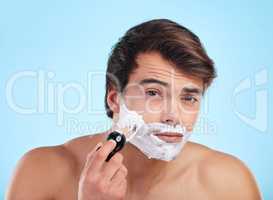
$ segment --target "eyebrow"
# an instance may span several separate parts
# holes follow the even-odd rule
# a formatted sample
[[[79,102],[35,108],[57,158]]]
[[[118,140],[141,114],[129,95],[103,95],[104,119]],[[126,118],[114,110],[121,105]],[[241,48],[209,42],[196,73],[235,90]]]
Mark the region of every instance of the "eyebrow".
[[[159,84],[166,87],[170,85],[168,83],[157,79],[151,78],[146,78],[148,79],[144,79],[140,81],[140,83],[141,85],[153,83]],[[200,95],[204,92],[200,89],[195,87],[186,87],[182,88],[181,92],[184,93],[193,93],[199,95]]]
[[[182,92],[185,93],[194,93],[200,95],[203,93],[201,89],[193,87],[184,87],[183,89],[182,87]]]
[[[163,81],[157,79],[151,78],[147,79],[144,79],[140,81],[141,86],[142,85],[152,83],[156,83],[166,87],[166,86],[170,85],[169,84]]]

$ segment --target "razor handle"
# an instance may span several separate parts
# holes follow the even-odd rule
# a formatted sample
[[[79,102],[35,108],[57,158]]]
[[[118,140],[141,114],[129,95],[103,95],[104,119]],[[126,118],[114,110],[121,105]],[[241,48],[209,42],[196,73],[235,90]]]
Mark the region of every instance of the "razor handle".
[[[107,156],[106,162],[108,162],[115,154],[116,153],[121,150],[124,146],[126,142],[126,138],[125,135],[120,133],[121,132],[114,131],[112,132],[108,135],[107,140],[111,140],[111,139],[115,141],[116,143],[116,145],[112,152]]]

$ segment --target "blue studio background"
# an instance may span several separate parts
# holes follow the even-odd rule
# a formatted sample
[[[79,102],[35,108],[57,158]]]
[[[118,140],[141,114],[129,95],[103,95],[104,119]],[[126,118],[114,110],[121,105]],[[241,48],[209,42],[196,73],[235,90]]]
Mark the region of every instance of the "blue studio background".
[[[218,77],[206,95],[198,123],[191,140],[198,142],[236,156],[249,166],[255,176],[264,199],[273,199],[273,155],[272,106],[273,39],[272,12],[273,4],[270,0],[252,1],[247,0],[237,1],[233,0],[227,1],[127,1],[57,1],[12,0],[0,2],[0,120],[1,128],[0,151],[0,198],[4,196],[11,175],[17,162],[24,153],[35,147],[60,144],[72,138],[104,130],[111,125],[103,111],[104,85],[104,75],[107,58],[112,46],[127,29],[139,23],[156,18],[169,18],[187,27],[199,36],[210,56],[214,59],[218,72]]]

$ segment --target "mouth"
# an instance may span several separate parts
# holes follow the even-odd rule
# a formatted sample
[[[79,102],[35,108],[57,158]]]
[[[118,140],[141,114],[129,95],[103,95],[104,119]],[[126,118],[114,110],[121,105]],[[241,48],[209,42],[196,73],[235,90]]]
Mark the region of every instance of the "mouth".
[[[158,137],[160,139],[166,142],[171,143],[176,143],[181,142],[181,141],[183,137],[183,135],[178,133],[173,133],[164,132],[160,133],[154,133],[153,135]]]

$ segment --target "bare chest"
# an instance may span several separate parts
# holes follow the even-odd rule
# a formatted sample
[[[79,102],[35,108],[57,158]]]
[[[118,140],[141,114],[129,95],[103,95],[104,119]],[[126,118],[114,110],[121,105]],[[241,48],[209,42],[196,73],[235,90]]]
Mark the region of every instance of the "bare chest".
[[[143,194],[138,193],[132,194],[128,194],[126,200],[167,200],[165,199],[172,200],[198,200],[203,199],[201,200],[213,199],[208,193],[202,185],[195,181],[186,181],[185,183],[177,181],[173,181],[173,182],[163,184],[153,188],[149,193]]]
[[[128,192],[127,196],[126,196],[125,200],[167,200],[165,199],[172,200],[197,200],[201,199],[204,200],[209,199],[213,199],[208,193],[201,183],[194,177],[192,176],[182,180],[178,178],[172,181],[163,183],[153,187],[148,193],[135,192],[133,193]],[[69,182],[64,183],[60,189],[59,189],[55,199],[58,200],[77,200],[78,186],[78,182],[76,179]]]

